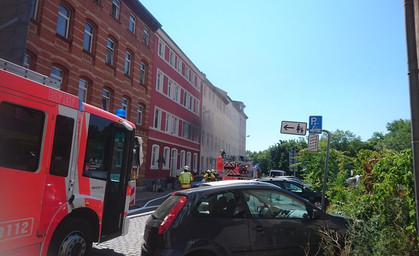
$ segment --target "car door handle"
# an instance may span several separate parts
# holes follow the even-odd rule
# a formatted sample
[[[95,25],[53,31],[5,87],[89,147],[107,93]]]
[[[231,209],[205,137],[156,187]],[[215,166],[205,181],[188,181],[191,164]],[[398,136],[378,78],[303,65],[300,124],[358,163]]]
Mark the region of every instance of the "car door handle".
[[[264,231],[264,230],[263,226],[259,226],[259,225],[255,227],[255,231],[260,232]]]

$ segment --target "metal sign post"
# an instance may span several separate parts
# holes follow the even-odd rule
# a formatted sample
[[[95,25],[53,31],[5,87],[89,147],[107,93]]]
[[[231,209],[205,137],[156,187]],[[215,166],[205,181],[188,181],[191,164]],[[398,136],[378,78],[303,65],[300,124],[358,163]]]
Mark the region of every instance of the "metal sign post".
[[[330,147],[330,143],[331,133],[328,131],[323,129],[322,131],[327,133],[328,137],[327,147],[326,152],[325,166],[324,175],[323,187],[322,194],[321,203],[323,212],[324,211],[326,211],[325,198],[326,185],[327,181],[328,164]]]

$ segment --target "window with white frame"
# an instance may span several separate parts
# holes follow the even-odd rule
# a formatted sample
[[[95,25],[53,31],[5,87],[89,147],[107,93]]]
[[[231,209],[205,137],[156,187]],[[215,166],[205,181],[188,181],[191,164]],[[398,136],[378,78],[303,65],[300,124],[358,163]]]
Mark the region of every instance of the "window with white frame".
[[[156,90],[160,92],[164,91],[163,90],[163,74],[159,72],[157,72],[156,86]]]
[[[151,163],[150,168],[153,169],[158,169],[159,150],[159,145],[153,145],[152,148],[151,159]]]
[[[161,125],[161,110],[156,108],[154,114],[154,118],[153,127],[157,129],[160,129]]]
[[[198,170],[198,154],[196,153],[194,153],[193,158],[193,170]]]
[[[194,100],[192,96],[190,95],[189,99],[188,108],[190,110],[192,110],[193,103],[193,99]]]
[[[174,66],[174,57],[175,59],[173,51],[170,50],[169,55],[169,64],[172,66]]]
[[[164,44],[161,39],[159,39],[158,48],[158,55],[163,58],[164,58],[164,53],[165,49]]]
[[[168,147],[164,147],[163,156],[165,160],[165,162],[163,164],[162,169],[166,169],[167,170],[169,169],[170,159],[170,148]]]
[[[130,76],[131,74],[131,53],[127,51],[125,55],[124,73],[126,75]]]
[[[114,18],[118,20],[119,20],[120,12],[120,2],[118,0],[114,0],[112,1],[111,16]]]
[[[56,33],[66,38],[68,38],[69,27],[70,19],[70,10],[66,7],[64,5],[60,4],[59,6],[59,10],[58,15]]]
[[[144,62],[141,62],[140,67],[140,75],[139,79],[141,84],[145,84],[146,74],[146,66]]]
[[[114,42],[110,39],[108,37],[107,44],[106,58],[105,60],[106,64],[113,66],[114,62],[114,51],[115,46]]]
[[[191,74],[189,78],[189,82],[191,82],[191,84],[194,79],[194,74],[192,71]]]
[[[34,5],[32,9],[30,14],[30,18],[35,19],[37,18],[37,12],[38,8],[39,0],[35,0],[34,3]]]
[[[194,112],[199,115],[200,113],[200,102],[196,100],[195,103],[195,108]]]
[[[185,152],[183,149],[180,154],[180,168],[183,169],[185,165]]]
[[[136,18],[133,14],[130,14],[129,20],[129,24],[128,28],[130,32],[135,34]]]
[[[145,45],[149,45],[149,37],[150,39],[149,31],[145,26],[143,32],[144,33],[143,42]]]
[[[186,166],[187,165],[191,168],[192,167],[191,162],[191,152],[187,152],[186,162]]]
[[[185,91],[184,90],[183,97],[183,106],[186,107],[187,101],[187,97],[188,93]]]
[[[110,94],[109,90],[105,89],[103,89],[102,96],[101,110],[102,109],[108,111],[109,111],[110,107]]]
[[[170,176],[172,177],[176,177],[178,175],[177,170],[177,161],[178,153],[177,149],[172,149],[170,159],[170,167],[169,165],[170,171]]]
[[[169,78],[168,83],[167,96],[170,98],[172,98],[173,92],[172,93],[173,89],[173,84],[174,82],[170,79]]]
[[[180,86],[176,84],[175,87],[175,91],[174,95],[175,93],[174,97],[175,95],[174,101],[178,103],[180,102],[180,95],[181,91]]]
[[[178,136],[179,126],[179,119],[178,117],[174,117],[172,131],[171,133],[176,136]]]
[[[172,122],[173,116],[171,114],[167,113],[166,114],[165,130],[167,132],[169,132],[171,129]]]
[[[185,76],[186,80],[190,81],[189,80],[189,71],[190,71],[189,67],[185,66]]]
[[[86,102],[87,95],[88,83],[86,80],[82,79],[80,79],[79,82],[78,97],[81,101]]]
[[[84,34],[83,49],[89,52],[92,52],[92,50],[93,34],[94,30],[92,25],[88,23],[86,23],[85,26]]]
[[[176,68],[178,72],[181,72],[182,64],[182,62],[180,58],[178,56],[177,59],[176,64],[177,62],[176,67]]]
[[[61,82],[63,80],[63,76],[64,74],[62,70],[57,67],[53,66],[52,65],[51,70],[50,77],[55,80]]]
[[[122,99],[121,105],[121,109],[125,110],[126,111],[127,111],[128,105],[128,99],[124,97]]]
[[[143,124],[142,123],[142,119],[143,113],[142,115],[143,109],[142,105],[137,105],[137,109],[136,122],[139,125]]]

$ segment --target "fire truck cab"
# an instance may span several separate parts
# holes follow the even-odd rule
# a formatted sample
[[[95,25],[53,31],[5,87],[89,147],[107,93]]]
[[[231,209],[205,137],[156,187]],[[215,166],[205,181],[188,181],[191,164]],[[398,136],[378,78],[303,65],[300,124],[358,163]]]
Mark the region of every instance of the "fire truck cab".
[[[60,83],[49,78],[6,61],[0,59],[0,214],[0,255],[87,255],[93,242],[101,242],[123,234],[127,232],[127,218],[129,199],[127,195],[127,185],[131,175],[135,129],[133,124],[122,118],[82,102],[75,96],[59,90]]]

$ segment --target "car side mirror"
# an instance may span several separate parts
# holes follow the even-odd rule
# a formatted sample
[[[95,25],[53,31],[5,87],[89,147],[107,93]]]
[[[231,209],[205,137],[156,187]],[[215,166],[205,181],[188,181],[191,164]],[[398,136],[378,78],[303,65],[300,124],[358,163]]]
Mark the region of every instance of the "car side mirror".
[[[321,219],[322,216],[319,211],[313,208],[311,216],[311,218],[316,219]]]
[[[309,215],[311,219],[321,219],[322,217],[322,216],[318,210],[314,208],[313,208],[309,211]]]

